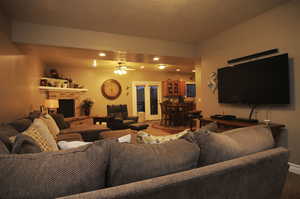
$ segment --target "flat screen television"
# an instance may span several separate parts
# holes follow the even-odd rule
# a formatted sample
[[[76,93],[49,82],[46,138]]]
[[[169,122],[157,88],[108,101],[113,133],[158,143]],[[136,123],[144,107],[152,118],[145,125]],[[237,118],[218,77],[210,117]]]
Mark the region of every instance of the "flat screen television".
[[[249,62],[243,63],[233,66],[218,69],[218,97],[219,103],[236,103],[253,105],[266,104],[290,104],[289,73],[289,63],[288,54],[280,55]]]

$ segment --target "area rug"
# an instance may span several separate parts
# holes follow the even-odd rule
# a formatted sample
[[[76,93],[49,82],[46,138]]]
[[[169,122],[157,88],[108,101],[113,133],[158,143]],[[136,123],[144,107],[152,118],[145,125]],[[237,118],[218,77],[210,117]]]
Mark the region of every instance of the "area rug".
[[[152,122],[151,124],[151,128],[156,129],[163,130],[161,131],[167,132],[171,134],[175,134],[180,132],[186,129],[189,129],[189,126],[180,126],[172,127],[160,125],[160,123],[158,122]]]

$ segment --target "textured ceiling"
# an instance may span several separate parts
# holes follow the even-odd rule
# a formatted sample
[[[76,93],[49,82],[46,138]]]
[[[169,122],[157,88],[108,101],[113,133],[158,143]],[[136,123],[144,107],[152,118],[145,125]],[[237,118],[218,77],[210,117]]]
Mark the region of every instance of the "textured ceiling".
[[[1,0],[0,5],[5,13],[13,19],[23,21],[41,24],[82,29],[144,37],[183,42],[198,43],[205,39],[229,28],[235,25],[258,15],[288,0],[109,0],[105,1],[101,0]]]

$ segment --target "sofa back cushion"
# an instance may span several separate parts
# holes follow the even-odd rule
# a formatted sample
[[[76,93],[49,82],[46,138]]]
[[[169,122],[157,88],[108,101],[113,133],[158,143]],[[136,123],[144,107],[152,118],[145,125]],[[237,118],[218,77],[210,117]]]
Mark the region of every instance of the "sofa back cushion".
[[[138,144],[116,143],[112,143],[110,165],[108,176],[108,186],[115,186],[150,178],[156,177],[190,169],[196,168],[200,150],[198,146],[185,140],[181,139],[160,144]]]
[[[29,136],[28,136],[25,134],[20,134],[16,136],[11,153],[16,154],[34,153],[38,153],[43,151],[42,150],[39,145],[34,139]]]
[[[259,152],[264,150],[269,149],[274,147],[274,140],[271,131],[268,127],[261,125],[257,126],[243,128],[240,128],[224,132],[224,133],[203,132],[196,135],[194,139],[199,146],[201,150],[199,164],[199,166],[202,166],[224,161],[247,155],[253,153]]]
[[[0,125],[0,134],[3,135],[10,137],[18,135],[20,132],[17,131],[13,126],[6,124],[2,125]]]
[[[20,118],[22,119],[18,119],[13,121],[8,124],[12,126],[19,132],[22,132],[26,130],[31,124],[32,122],[33,121],[28,118]]]
[[[105,187],[106,173],[109,157],[109,142],[103,141],[99,141],[92,144],[73,149],[56,152],[46,152],[31,154],[25,154],[17,155],[13,154],[7,155],[0,155],[0,196],[4,196],[8,199],[15,198],[41,198],[45,199],[49,198],[53,198],[100,189]]]

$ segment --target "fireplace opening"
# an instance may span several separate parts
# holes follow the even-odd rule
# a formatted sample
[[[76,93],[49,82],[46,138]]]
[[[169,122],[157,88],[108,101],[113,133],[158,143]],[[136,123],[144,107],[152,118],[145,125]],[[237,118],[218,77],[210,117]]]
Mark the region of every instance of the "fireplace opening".
[[[75,100],[73,99],[59,99],[59,107],[57,111],[59,113],[63,114],[65,118],[74,117],[75,115]]]

